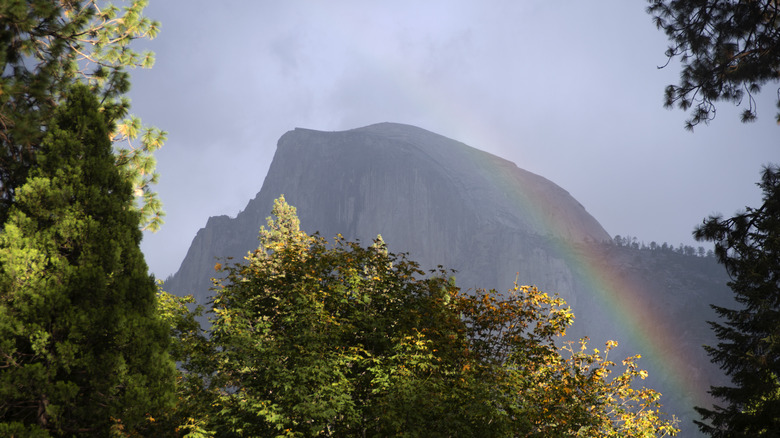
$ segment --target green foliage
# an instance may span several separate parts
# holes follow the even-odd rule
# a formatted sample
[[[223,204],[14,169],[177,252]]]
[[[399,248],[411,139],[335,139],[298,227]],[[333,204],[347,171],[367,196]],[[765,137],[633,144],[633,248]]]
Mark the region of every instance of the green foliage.
[[[142,430],[159,411],[173,404],[174,365],[167,352],[169,342],[168,329],[156,312],[155,287],[139,247],[141,236],[138,213],[132,208],[132,189],[115,165],[107,124],[96,98],[85,86],[76,86],[65,98],[65,104],[56,110],[41,146],[36,167],[31,170],[27,183],[19,188],[0,237],[0,433],[4,436],[103,436]]]
[[[167,134],[156,128],[143,126],[137,117],[128,116],[129,101],[124,95],[130,87],[128,67],[150,68],[155,60],[151,52],[138,53],[130,44],[138,38],[154,38],[159,30],[159,24],[142,16],[147,0],[132,0],[123,8],[97,0],[80,1],[64,0],[6,0],[0,3],[0,167],[0,223],[4,222],[16,189],[24,183],[30,169],[35,166],[36,158],[53,112],[71,85],[80,80],[89,84],[95,94],[99,95],[102,109],[111,128],[108,133],[115,142],[117,149],[116,163],[126,174],[138,199],[144,227],[155,231],[163,223],[160,201],[150,187],[157,181],[153,152],[162,146]]]
[[[215,315],[211,338],[220,351],[216,362],[215,383],[218,388],[231,388],[220,393],[216,402],[222,408],[218,415],[223,424],[219,435],[234,433],[248,436],[348,434],[376,433],[408,430],[408,419],[397,423],[387,414],[399,401],[389,397],[401,385],[408,390],[412,381],[424,382],[432,373],[443,374],[441,362],[454,369],[455,364],[443,358],[448,349],[430,350],[431,339],[448,339],[449,333],[442,333],[446,325],[438,319],[436,302],[444,299],[450,287],[443,279],[414,280],[420,272],[414,264],[388,254],[380,239],[366,249],[338,238],[330,249],[324,239],[300,231],[295,211],[281,199],[275,205],[274,213],[279,218],[261,230],[261,248],[249,256],[246,265],[227,267],[228,276],[225,286],[219,285],[213,302]],[[463,336],[452,332],[453,343]],[[456,327],[454,315],[449,315],[452,327]],[[399,380],[398,373],[410,373]]]
[[[666,52],[670,61],[678,56],[682,66],[679,84],[666,87],[665,104],[668,108],[676,105],[685,110],[692,109],[691,117],[686,123],[686,129],[692,129],[696,124],[709,122],[715,115],[715,102],[719,100],[731,101],[738,105],[747,99],[748,107],[742,113],[742,122],[753,121],[757,117],[754,96],[765,83],[778,81],[780,68],[780,34],[778,28],[780,17],[780,4],[773,0],[647,0],[651,4],[647,9],[652,16],[657,27],[665,32],[671,42]],[[777,116],[780,123],[780,111]]]
[[[584,341],[579,348],[555,346],[574,317],[563,301],[529,287],[518,287],[506,294],[480,290],[470,294],[462,293],[442,268],[428,276],[404,256],[389,253],[380,237],[368,248],[338,237],[331,243],[301,231],[295,211],[281,198],[275,202],[273,219],[260,232],[260,248],[247,256],[245,263],[216,268],[228,276],[215,284],[214,315],[208,351],[210,361],[195,361],[198,368],[187,377],[201,382],[188,400],[201,400],[200,408],[192,415],[183,415],[219,436],[542,436],[659,436],[676,433],[673,422],[661,418],[657,403],[659,393],[635,386],[634,381],[645,376],[632,357],[624,361],[625,371],[609,380],[614,364],[598,351],[587,353]]]
[[[215,354],[197,319],[202,315],[202,307],[198,306],[190,310],[195,301],[192,296],[178,297],[159,289],[157,296],[158,310],[161,317],[171,329],[170,333],[172,344],[169,351],[178,364],[181,371],[178,376],[176,384],[177,402],[173,408],[166,410],[164,414],[156,417],[153,425],[146,430],[147,436],[199,438],[214,436],[214,432],[208,429],[208,412],[211,401],[210,396],[205,387],[212,361]]]
[[[676,420],[665,420],[658,404],[659,393],[651,389],[638,387],[635,380],[646,378],[647,373],[637,367],[638,356],[622,360],[623,372],[610,379],[616,363],[609,360],[607,353],[618,344],[609,340],[603,353],[596,349],[588,353],[586,340],[582,339],[576,347],[569,342],[560,348],[557,344],[575,317],[562,299],[545,294],[533,287],[516,286],[505,295],[479,289],[473,294],[457,294],[455,306],[468,330],[469,350],[476,381],[486,385],[490,397],[482,403],[490,403],[501,416],[489,421],[504,421],[502,436],[549,437],[651,437],[677,434]]]
[[[732,279],[729,284],[740,306],[737,310],[713,306],[723,322],[710,322],[720,342],[716,347],[706,347],[711,357],[731,378],[733,386],[711,387],[711,394],[727,403],[726,407],[696,408],[704,421],[696,422],[702,431],[714,437],[748,436],[753,437],[776,437],[780,428],[780,213],[780,168],[772,166],[764,169],[759,185],[763,192],[763,204],[758,208],[747,207],[746,211],[728,219],[715,216],[708,218],[695,232],[696,239],[714,241],[718,259],[725,267]]]

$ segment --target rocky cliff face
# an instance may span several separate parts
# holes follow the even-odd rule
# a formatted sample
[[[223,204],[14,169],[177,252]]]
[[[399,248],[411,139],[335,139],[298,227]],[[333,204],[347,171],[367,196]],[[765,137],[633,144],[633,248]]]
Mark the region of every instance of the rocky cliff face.
[[[178,272],[164,284],[171,293],[195,295],[201,303],[207,301],[216,258],[232,257],[238,261],[257,246],[257,232],[270,214],[273,200],[282,194],[297,208],[303,230],[330,238],[340,233],[349,240],[359,239],[367,244],[380,233],[392,252],[407,252],[426,269],[439,265],[456,270],[457,283],[464,289],[479,287],[508,289],[516,278],[522,284],[533,284],[545,291],[558,293],[570,303],[577,317],[572,337],[590,335],[598,348],[609,338],[622,342],[616,362],[626,354],[647,353],[642,340],[661,338],[653,351],[656,357],[642,363],[654,378],[647,384],[665,393],[664,405],[687,422],[682,436],[694,436],[692,404],[705,399],[708,386],[721,377],[701,349],[702,344],[715,342],[704,320],[715,318],[707,304],[711,302],[726,303],[730,296],[724,274],[711,259],[684,258],[678,254],[634,250],[609,246],[610,236],[590,214],[562,188],[503,159],[413,126],[385,123],[342,132],[322,132],[297,128],[282,136],[261,191],[236,218],[214,217],[198,232]],[[679,381],[690,383],[681,389]]]
[[[344,132],[322,132],[296,128],[282,136],[261,191],[236,218],[212,217],[196,236],[180,270],[165,284],[172,292],[193,294],[202,299],[206,298],[216,257],[233,257],[239,259],[257,246],[257,232],[270,212],[273,200],[283,193],[289,203],[297,207],[303,228],[330,238],[340,233],[347,238],[369,242],[380,233],[393,251],[408,253],[425,267],[445,266],[459,271],[458,279],[465,287],[508,287],[518,271],[529,274],[557,290],[571,289],[564,264],[554,262],[542,242],[551,234],[574,241],[607,241],[610,236],[583,207],[564,190],[546,179],[523,170],[511,162],[413,126],[384,123]],[[507,259],[499,256],[508,252],[514,255]]]

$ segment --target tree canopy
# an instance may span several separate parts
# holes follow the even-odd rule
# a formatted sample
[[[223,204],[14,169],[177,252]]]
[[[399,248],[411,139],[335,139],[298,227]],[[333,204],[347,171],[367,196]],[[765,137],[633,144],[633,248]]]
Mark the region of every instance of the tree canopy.
[[[54,111],[75,81],[87,82],[98,96],[109,127],[109,133],[116,146],[116,162],[132,183],[142,217],[141,226],[155,231],[162,223],[161,203],[150,187],[157,179],[152,153],[162,145],[167,134],[155,127],[144,127],[138,117],[128,116],[130,101],[124,96],[130,88],[128,67],[152,67],[155,58],[151,52],[138,53],[131,44],[135,39],[156,37],[160,27],[159,23],[144,17],[143,12],[148,0],[131,0],[123,9],[99,0],[6,0],[0,3],[0,224],[4,221],[14,197],[15,190],[24,183],[28,172],[35,164],[38,151]]]
[[[149,275],[140,247],[139,215],[133,208],[132,186],[117,168],[104,115],[95,96],[84,86],[77,86],[63,96],[64,102],[54,113],[38,152],[36,167],[29,172],[27,182],[19,187],[0,236],[0,436],[108,436],[110,431],[141,431],[153,417],[173,404],[174,364],[168,354],[169,330],[157,314],[154,279]]]
[[[673,420],[667,420],[659,410],[658,393],[637,384],[647,374],[636,366],[637,357],[624,359],[622,372],[610,378],[615,368],[607,353],[616,344],[609,342],[605,351],[588,351],[586,343],[558,345],[574,317],[562,299],[548,295],[533,287],[519,286],[504,294],[484,290],[462,293],[443,268],[425,275],[414,261],[389,252],[380,237],[367,247],[337,237],[332,243],[301,231],[295,210],[280,197],[275,203],[272,217],[260,233],[260,246],[241,263],[214,266],[227,277],[215,282],[210,337],[186,335],[192,342],[183,366],[188,383],[181,398],[194,403],[179,415],[180,431],[221,436],[584,436],[662,436],[676,433]],[[179,308],[179,320],[191,328],[192,323]]]
[[[718,259],[725,267],[732,279],[729,285],[734,292],[739,307],[735,309],[713,306],[722,321],[710,323],[720,341],[717,346],[705,347],[712,358],[731,378],[732,386],[711,387],[711,394],[727,404],[710,408],[698,407],[703,420],[696,422],[702,431],[714,437],[777,437],[780,430],[780,213],[780,168],[771,166],[764,169],[760,184],[763,194],[763,204],[757,208],[747,207],[745,211],[727,219],[717,216],[709,217],[695,232],[696,239],[715,241],[715,252]]]
[[[678,58],[682,67],[679,84],[666,87],[665,102],[666,107],[677,106],[685,111],[691,109],[691,117],[686,122],[686,128],[690,129],[702,122],[708,123],[716,114],[715,103],[720,100],[741,104],[746,101],[747,106],[742,113],[742,121],[753,121],[756,117],[755,96],[766,83],[776,82],[780,77],[780,4],[775,0],[647,0],[651,4],[647,9],[652,16],[657,27],[665,32],[671,42],[666,52],[670,60]],[[780,123],[780,111],[776,117]]]

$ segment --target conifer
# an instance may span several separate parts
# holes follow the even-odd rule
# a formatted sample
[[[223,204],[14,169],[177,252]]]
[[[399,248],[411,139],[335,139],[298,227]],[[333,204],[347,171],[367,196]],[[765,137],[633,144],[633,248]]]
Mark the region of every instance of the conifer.
[[[780,167],[766,167],[762,175],[763,204],[758,208],[749,208],[729,219],[712,216],[695,231],[696,239],[715,241],[715,255],[725,267],[732,279],[729,285],[734,292],[738,308],[713,307],[722,319],[711,324],[720,342],[715,346],[706,347],[714,363],[718,364],[732,380],[732,385],[711,387],[710,394],[726,402],[725,406],[717,405],[711,408],[696,407],[704,421],[697,421],[700,430],[714,437],[780,437]]]
[[[133,185],[142,217],[141,226],[155,232],[162,223],[162,205],[150,186],[157,182],[153,152],[161,147],[168,135],[164,131],[143,125],[138,117],[128,115],[130,101],[124,96],[130,89],[129,67],[150,68],[154,62],[153,52],[136,52],[137,44],[130,44],[135,40],[156,37],[161,24],[142,15],[149,0],[130,0],[121,8],[101,0],[2,0],[0,4],[0,224],[5,222],[16,188],[24,184],[28,173],[36,164],[37,154],[53,113],[73,83],[79,81],[89,84],[92,91],[100,97],[102,110],[108,121],[117,123],[111,133],[116,149],[116,164],[123,169]]]
[[[116,166],[107,125],[95,96],[84,86],[76,86],[69,92],[66,103],[56,110],[38,157],[38,163],[23,186],[19,187],[0,237],[0,436],[107,436],[110,431],[132,431],[143,427],[160,409],[171,404],[175,367],[166,350],[169,342],[168,329],[156,313],[156,288],[140,250],[139,214],[133,207],[132,187]]]
[[[652,15],[655,25],[667,35],[670,43],[666,52],[669,61],[678,56],[682,70],[678,84],[667,86],[665,93],[665,105],[691,111],[685,126],[690,130],[700,123],[707,123],[714,118],[716,113],[715,102],[724,101],[746,106],[741,115],[742,122],[754,121],[757,116],[757,106],[755,98],[764,84],[777,82],[780,77],[780,33],[777,28],[780,15],[780,3],[774,0],[647,0],[649,4],[647,11]],[[780,111],[776,117],[780,123]]]

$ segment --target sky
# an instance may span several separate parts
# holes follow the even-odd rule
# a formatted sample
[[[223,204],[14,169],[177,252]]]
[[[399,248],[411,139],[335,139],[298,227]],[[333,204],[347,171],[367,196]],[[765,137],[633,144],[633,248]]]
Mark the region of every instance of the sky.
[[[690,132],[683,129],[687,113],[663,108],[663,88],[678,79],[679,67],[673,61],[664,69],[667,37],[653,25],[644,1],[516,0],[367,1],[151,0],[145,15],[160,21],[163,29],[157,39],[137,45],[157,53],[154,68],[132,70],[132,113],[169,133],[165,146],[156,154],[161,181],[156,187],[167,214],[163,228],[156,233],[145,233],[142,248],[153,273],[163,279],[177,271],[195,235],[211,215],[237,215],[260,190],[281,135],[297,127],[328,131],[346,130],[381,122],[397,122],[418,126],[504,158],[563,187],[612,235],[635,236],[639,241],[704,246],[691,238],[692,229],[713,212],[729,215],[760,202],[761,192],[756,186],[762,165],[780,162],[779,128],[775,121],[776,86],[768,85],[758,99],[758,122],[740,124],[738,107],[721,102],[715,120]]]

